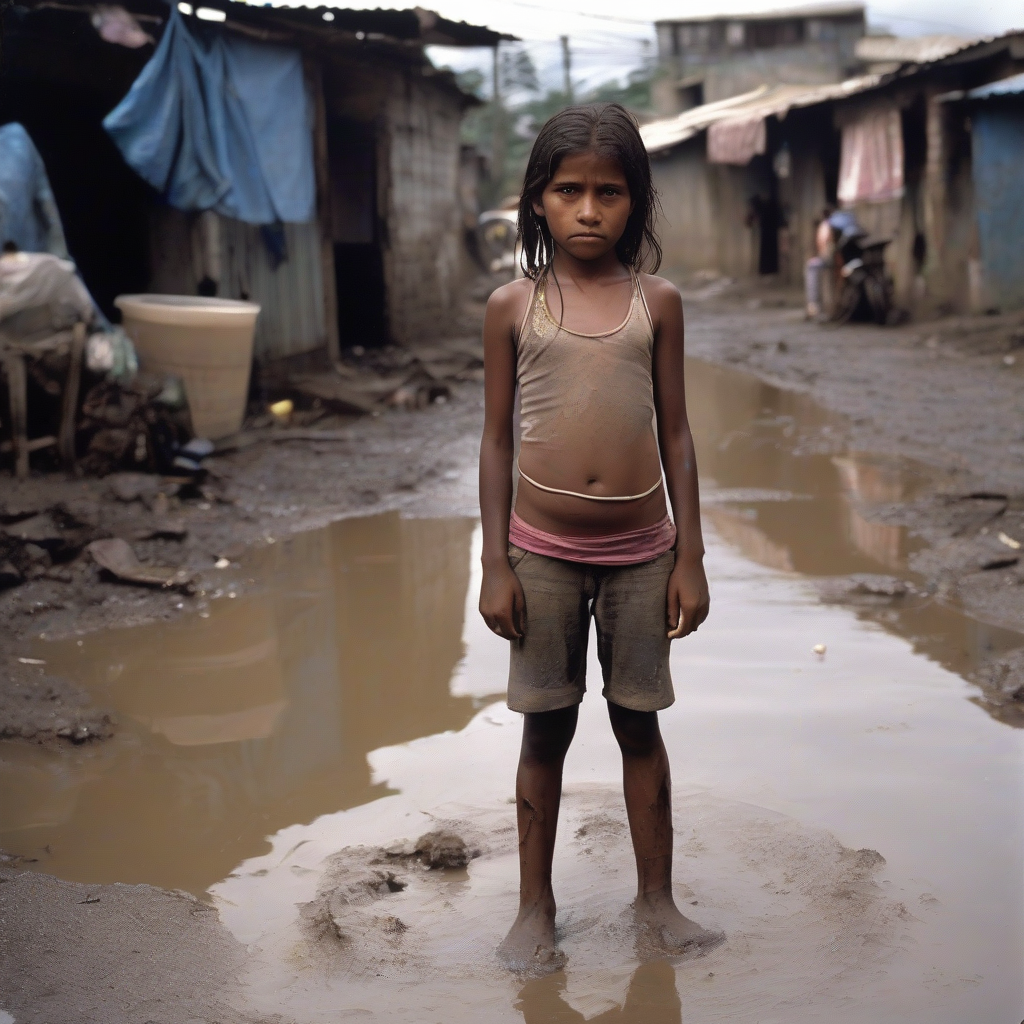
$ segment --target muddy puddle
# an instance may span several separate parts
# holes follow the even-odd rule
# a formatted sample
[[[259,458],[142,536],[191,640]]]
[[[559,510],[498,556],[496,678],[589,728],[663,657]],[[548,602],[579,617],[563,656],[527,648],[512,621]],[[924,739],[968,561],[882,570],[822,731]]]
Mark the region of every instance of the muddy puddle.
[[[141,881],[205,894],[253,958],[238,999],[247,1011],[291,1021],[487,1022],[666,1024],[689,1022],[895,1021],[939,1024],[1020,1019],[1024,998],[1024,734],[986,716],[961,674],[987,653],[1015,642],[920,594],[866,609],[821,604],[811,578],[861,572],[902,576],[913,542],[901,530],[865,519],[864,505],[903,498],[928,482],[917,468],[882,458],[822,452],[831,422],[813,403],[734,373],[694,363],[689,392],[706,489],[713,614],[697,636],[673,646],[677,703],[661,716],[675,779],[677,898],[688,915],[727,932],[727,944],[697,961],[647,961],[635,947],[625,910],[635,885],[616,751],[597,692],[587,697],[569,761],[555,876],[566,971],[524,983],[498,971],[490,954],[514,914],[517,881],[513,789],[520,720],[501,703],[508,653],[475,614],[480,534],[474,520],[355,519],[263,549],[229,571],[207,617],[35,646],[29,653],[86,686],[119,716],[120,732],[108,743],[63,752],[7,743],[0,751],[0,848],[38,858],[39,869],[84,882]],[[430,870],[409,854],[419,836],[439,829],[458,834],[473,855],[467,867]]]

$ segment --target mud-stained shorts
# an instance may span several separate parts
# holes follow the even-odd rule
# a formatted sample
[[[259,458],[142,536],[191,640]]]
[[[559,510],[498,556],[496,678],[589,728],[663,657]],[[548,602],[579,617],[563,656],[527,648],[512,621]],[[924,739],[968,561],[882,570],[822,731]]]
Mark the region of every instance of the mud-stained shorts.
[[[539,555],[509,544],[509,561],[524,590],[526,605],[526,624],[523,638],[512,641],[507,701],[510,709],[521,712],[542,712],[566,708],[582,701],[586,688],[586,663],[591,616],[596,622],[598,655],[604,678],[603,696],[611,702],[635,711],[657,711],[668,707],[675,701],[670,672],[666,601],[668,581],[675,564],[675,550],[670,550],[650,562],[624,566],[601,566],[570,562]]]

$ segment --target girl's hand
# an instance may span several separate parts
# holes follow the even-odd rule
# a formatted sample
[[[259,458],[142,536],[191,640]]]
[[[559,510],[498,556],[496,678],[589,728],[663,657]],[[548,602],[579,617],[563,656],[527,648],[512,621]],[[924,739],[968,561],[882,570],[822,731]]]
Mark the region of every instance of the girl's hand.
[[[506,561],[504,567],[484,569],[479,608],[481,614],[490,629],[507,640],[521,639],[525,631],[526,613],[525,596],[520,581]]]
[[[693,632],[702,624],[709,614],[710,598],[708,585],[702,561],[685,561],[678,559],[670,577],[667,590],[668,639],[682,638]]]

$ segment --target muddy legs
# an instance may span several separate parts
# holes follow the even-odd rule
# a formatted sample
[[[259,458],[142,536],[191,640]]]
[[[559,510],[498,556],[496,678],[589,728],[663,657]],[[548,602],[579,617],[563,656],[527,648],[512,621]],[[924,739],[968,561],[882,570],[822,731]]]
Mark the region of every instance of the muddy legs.
[[[722,933],[707,930],[682,915],[674,903],[671,888],[672,858],[672,830],[669,764],[655,713],[637,712],[609,703],[610,722],[622,752],[625,801],[637,864],[638,892],[633,908],[638,928],[638,940],[644,952],[677,954],[705,949],[723,940]],[[513,970],[539,972],[560,968],[565,960],[556,947],[554,922],[556,906],[550,880],[561,792],[563,763],[577,725],[578,705],[556,711],[525,715],[516,791],[520,862],[520,907],[515,923],[497,950],[502,961]]]
[[[555,945],[555,902],[551,886],[551,871],[561,793],[563,763],[576,728],[578,705],[555,711],[525,715],[523,737],[516,788],[520,865],[520,907],[516,921],[498,949],[499,956],[512,970],[554,970],[562,964],[562,958]]]
[[[637,865],[638,891],[634,906],[641,942],[657,951],[681,953],[709,947],[723,940],[722,933],[709,931],[682,915],[675,905],[671,890],[672,854],[671,785],[668,760],[659,729],[657,713],[632,711],[609,702],[609,718],[623,757],[623,783],[626,807]]]

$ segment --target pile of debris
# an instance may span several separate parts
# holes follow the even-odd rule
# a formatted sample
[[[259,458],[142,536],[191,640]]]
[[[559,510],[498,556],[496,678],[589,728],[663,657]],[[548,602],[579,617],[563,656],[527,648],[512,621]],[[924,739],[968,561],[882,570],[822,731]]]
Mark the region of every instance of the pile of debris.
[[[46,509],[26,508],[9,505],[0,508],[0,590],[40,577],[51,578],[66,582],[71,578],[66,567],[93,541],[109,535],[100,528],[97,516],[87,509],[79,508],[72,502],[64,502]]]
[[[346,415],[376,415],[388,409],[411,410],[445,402],[451,398],[453,382],[483,381],[483,347],[476,339],[452,340],[442,346],[403,348],[393,346],[371,349],[355,346],[344,353],[343,359],[327,372],[313,373],[271,371],[264,376],[263,389],[278,400],[293,401],[293,409],[288,418],[292,426],[305,426],[330,413]]]
[[[90,498],[74,499],[43,507],[12,501],[0,505],[0,591],[40,577],[64,583],[74,582],[76,574],[99,571],[100,578],[141,586],[192,592],[196,574],[178,566],[147,564],[135,550],[147,551],[147,541],[184,541],[190,533],[180,512],[182,500],[230,501],[216,480],[203,474],[167,476],[145,473],[116,473],[107,478],[108,497],[115,499],[120,510],[112,515],[109,505],[104,513],[100,502]]]

